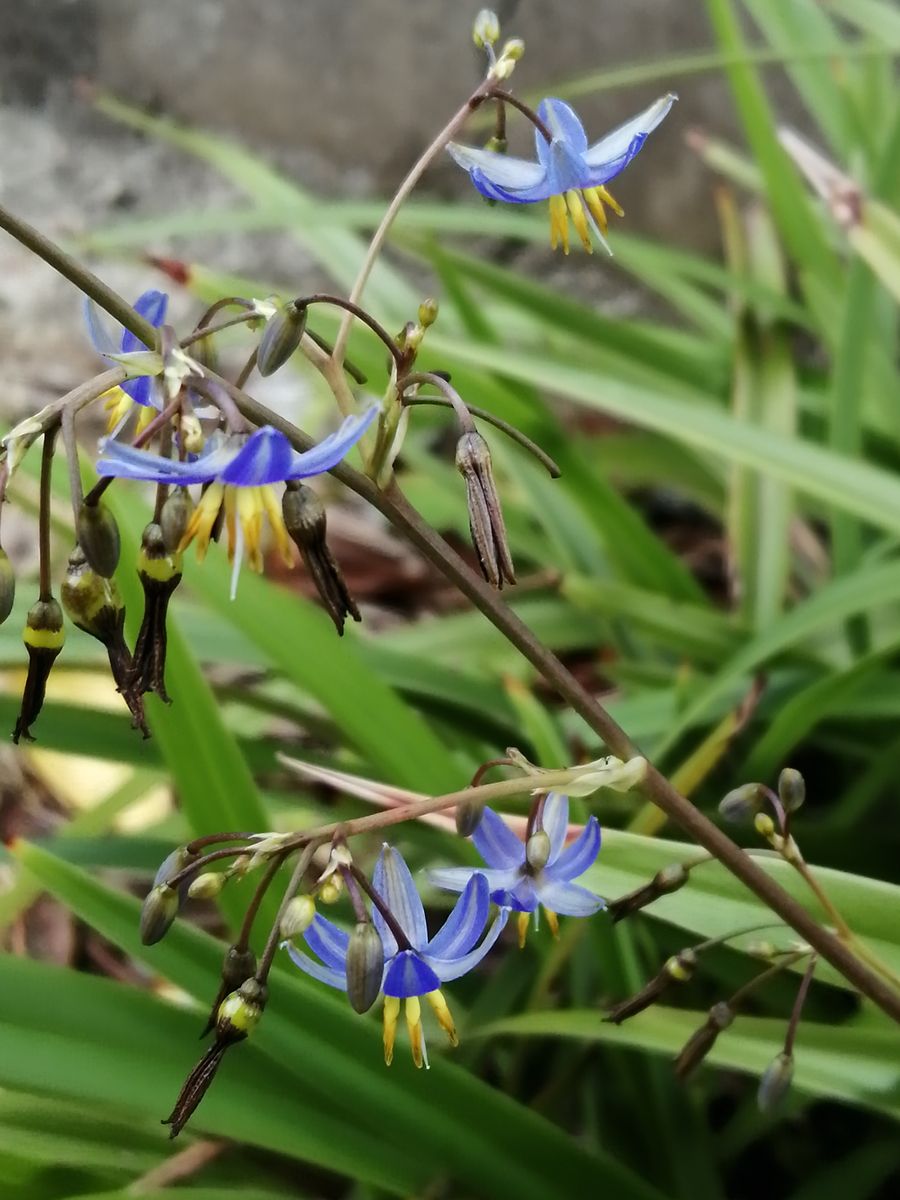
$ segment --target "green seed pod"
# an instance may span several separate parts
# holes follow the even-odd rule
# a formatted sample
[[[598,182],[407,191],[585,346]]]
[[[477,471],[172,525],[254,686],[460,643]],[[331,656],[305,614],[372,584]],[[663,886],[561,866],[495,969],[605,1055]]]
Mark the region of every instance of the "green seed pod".
[[[749,821],[759,811],[764,799],[764,793],[760,784],[756,783],[747,783],[727,793],[719,803],[718,810],[723,819],[733,823]]]
[[[120,537],[117,523],[107,508],[101,504],[92,505],[82,504],[78,516],[76,532],[78,541],[90,566],[100,576],[108,578],[114,574],[120,555]]]
[[[186,487],[178,487],[171,491],[162,507],[159,522],[166,552],[171,555],[177,552],[194,510],[195,505]]]
[[[181,906],[181,896],[178,890],[166,884],[157,884],[150,890],[143,903],[140,918],[140,937],[143,945],[152,945],[160,941],[168,931],[177,916]]]
[[[281,937],[285,939],[290,939],[304,932],[312,923],[316,914],[315,898],[308,894],[293,897],[288,904],[281,919],[279,930]]]
[[[9,558],[5,551],[0,546],[0,625],[7,620],[13,607],[15,596],[15,576]]]
[[[679,1078],[686,1079],[703,1060],[713,1047],[720,1033],[731,1025],[734,1019],[734,1012],[726,1002],[717,1002],[708,1012],[706,1023],[693,1034],[675,1059],[675,1072]]]
[[[96,571],[81,547],[76,546],[69,558],[67,574],[60,590],[61,599],[66,613],[76,626],[105,644],[120,635],[124,619],[124,606],[118,587],[114,580]]]
[[[769,1065],[761,1078],[757,1094],[757,1101],[760,1111],[764,1113],[770,1112],[780,1105],[790,1088],[794,1071],[794,1061],[792,1055],[782,1052]]]
[[[244,981],[239,988],[227,995],[221,1003],[217,1012],[216,1035],[218,1039],[227,1043],[244,1039],[253,1031],[261,1018],[266,1002],[266,989],[254,977]]]
[[[305,329],[307,317],[307,308],[291,301],[284,305],[266,324],[257,352],[257,368],[262,376],[266,377],[275,373],[295,352],[299,348]]]
[[[350,938],[346,959],[347,995],[354,1010],[361,1014],[369,1010],[380,992],[384,967],[384,950],[381,938],[373,924],[367,921],[357,923]]]
[[[286,530],[301,554],[304,564],[339,635],[343,634],[344,622],[348,615],[360,622],[361,616],[338,564],[326,541],[327,520],[325,508],[314,490],[298,481],[288,481],[282,497],[282,512]]]
[[[455,815],[457,833],[462,837],[470,837],[478,827],[484,813],[485,804],[477,801],[470,801],[456,806]]]
[[[549,836],[544,830],[538,830],[528,838],[526,845],[526,860],[529,867],[536,871],[542,870],[548,862],[552,848]]]
[[[805,799],[805,780],[799,771],[788,767],[781,771],[778,781],[778,795],[787,813],[797,811],[803,804]]]
[[[17,745],[21,737],[32,740],[30,728],[40,713],[45,697],[47,680],[54,662],[63,647],[65,637],[63,613],[59,603],[52,598],[37,601],[28,612],[23,638],[29,657],[28,669],[20,711],[12,736]]]
[[[235,946],[230,946],[224,958],[222,969],[222,981],[229,990],[235,990],[253,975],[256,969],[256,956],[251,949],[240,949]]]
[[[204,872],[194,877],[188,885],[188,894],[192,899],[207,900],[216,898],[221,892],[227,880],[225,875],[220,872]]]

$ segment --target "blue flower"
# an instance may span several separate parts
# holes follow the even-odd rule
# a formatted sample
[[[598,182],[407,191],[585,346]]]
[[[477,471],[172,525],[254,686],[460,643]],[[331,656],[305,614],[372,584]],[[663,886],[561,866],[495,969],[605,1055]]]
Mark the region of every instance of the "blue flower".
[[[597,819],[592,816],[577,839],[569,847],[564,847],[568,821],[568,796],[550,792],[543,805],[542,827],[550,842],[546,864],[538,870],[531,866],[526,859],[526,846],[491,808],[486,809],[471,839],[489,868],[448,868],[429,871],[429,878],[435,885],[455,892],[465,888],[475,871],[483,872],[490,889],[490,898],[498,905],[518,912],[520,945],[524,943],[529,916],[542,905],[554,934],[557,927],[556,915],[589,916],[606,906],[604,900],[572,881],[584,873],[595,861],[600,849],[601,835]]]
[[[488,884],[483,874],[470,872],[460,897],[441,929],[429,939],[424,909],[408,867],[399,851],[385,844],[375,868],[371,882],[405,936],[406,944],[401,946],[379,910],[373,907],[372,918],[384,946],[385,965],[382,986],[384,994],[384,1038],[385,1062],[391,1064],[401,999],[405,1001],[405,1013],[416,1066],[428,1065],[418,997],[425,996],[452,1045],[458,1044],[453,1020],[440,988],[442,983],[459,978],[477,965],[491,949],[505,924],[508,915],[502,910],[495,918],[482,941],[476,945],[486,925],[489,907]],[[320,962],[285,942],[293,962],[311,976],[335,988],[346,990],[346,963],[349,935],[319,914],[302,936]]]
[[[233,562],[232,597],[245,547],[252,570],[261,571],[263,564],[261,536],[264,516],[268,516],[280,552],[287,566],[293,565],[293,548],[273,484],[317,475],[331,470],[363,435],[378,414],[377,404],[358,415],[347,417],[339,429],[306,452],[295,452],[285,435],[271,427],[261,427],[248,436],[235,434],[210,444],[198,458],[186,463],[151,454],[108,438],[97,466],[98,474],[171,485],[207,485],[193,512],[178,549],[179,553],[196,539],[198,559],[203,560],[218,516],[223,507],[228,540],[229,559]]]
[[[603,185],[620,173],[638,153],[647,137],[663,121],[677,97],[671,93],[659,99],[646,110],[589,147],[582,123],[571,107],[558,98],[543,99],[537,112],[553,137],[549,144],[539,129],[535,131],[537,162],[514,158],[490,150],[473,148],[450,142],[447,148],[454,160],[468,172],[475,187],[486,198],[514,203],[550,202],[551,244],[554,249],[561,243],[566,254],[569,249],[568,221],[570,217],[586,251],[592,252],[590,228],[606,248],[607,221],[604,204],[608,204],[620,217],[624,212]]]
[[[109,413],[108,430],[112,431],[128,416],[132,403],[144,408],[139,427],[146,424],[154,415],[154,406],[151,377],[143,376],[127,381],[107,392],[105,406]],[[101,355],[108,356],[150,349],[129,330],[123,330],[118,345],[101,321],[95,307],[91,300],[85,300],[85,318],[92,343]],[[155,328],[159,328],[165,320],[168,303],[168,294],[154,290],[148,290],[137,299],[133,306],[134,310]]]

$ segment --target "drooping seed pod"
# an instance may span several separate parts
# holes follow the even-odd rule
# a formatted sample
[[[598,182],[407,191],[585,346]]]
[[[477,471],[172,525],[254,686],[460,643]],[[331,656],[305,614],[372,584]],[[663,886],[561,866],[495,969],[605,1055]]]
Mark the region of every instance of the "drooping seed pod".
[[[674,983],[685,983],[693,977],[697,963],[697,956],[693,949],[687,948],[669,959],[658,973],[639,992],[617,1005],[604,1017],[605,1021],[618,1024],[650,1007]]]
[[[484,814],[485,807],[484,803],[476,801],[469,801],[456,806],[455,813],[455,818],[457,833],[462,837],[470,837],[478,827]]]
[[[339,635],[343,634],[345,620],[348,615],[358,622],[361,616],[340,569],[326,541],[327,520],[325,508],[313,489],[298,481],[287,481],[282,500],[282,511],[286,530],[301,554],[304,564]]]
[[[226,952],[222,964],[219,989],[211,1007],[206,1024],[200,1036],[204,1037],[215,1028],[218,1018],[219,1008],[226,996],[235,991],[257,971],[257,961],[254,952],[248,947],[231,945]]]
[[[346,960],[347,997],[355,1011],[361,1014],[369,1010],[377,998],[380,991],[384,969],[384,952],[382,940],[373,923],[367,921],[357,923],[349,941]]]
[[[28,669],[20,711],[12,736],[17,745],[23,736],[29,741],[34,740],[30,728],[39,715],[45,699],[47,681],[53,665],[64,644],[65,635],[62,609],[56,600],[51,597],[45,600],[38,600],[28,612],[23,638],[29,657]]]
[[[275,373],[299,348],[305,329],[307,317],[307,308],[291,301],[281,307],[265,326],[257,353],[257,369],[262,376],[266,377]]]
[[[120,555],[121,542],[117,522],[109,510],[102,504],[91,504],[83,503],[79,511],[76,530],[77,540],[89,565],[97,575],[107,578],[111,578],[117,567]]]
[[[490,451],[484,438],[474,429],[461,434],[456,449],[456,465],[466,484],[470,533],[482,573],[487,581],[499,589],[506,583],[515,583],[515,576],[501,506],[493,477]]]
[[[142,945],[153,945],[160,941],[168,931],[180,911],[182,899],[180,890],[165,883],[160,883],[151,888],[142,905],[139,928]]]
[[[139,694],[154,692],[166,703],[171,703],[165,688],[165,671],[167,644],[167,615],[169,602],[182,577],[180,553],[168,551],[161,525],[152,522],[144,528],[137,567],[144,594],[144,611],[134,653],[133,675],[134,687]]]
[[[686,1079],[703,1060],[713,1047],[719,1035],[733,1023],[735,1013],[726,1002],[717,1002],[709,1011],[706,1022],[691,1037],[679,1053],[675,1061],[675,1071],[679,1078]]]
[[[685,885],[689,879],[689,869],[683,864],[675,863],[663,868],[657,872],[650,882],[630,893],[610,902],[606,908],[613,924],[639,911],[662,896],[673,893]]]
[[[4,623],[10,615],[14,604],[16,580],[12,565],[6,552],[0,546],[0,624]]]
[[[229,1042],[243,1040],[256,1028],[262,1016],[267,996],[266,987],[251,977],[243,982],[237,989],[225,997],[219,1007],[216,1026],[217,1039]]]
[[[760,1111],[764,1113],[771,1112],[781,1104],[790,1089],[794,1072],[794,1060],[791,1054],[781,1052],[775,1057],[761,1077],[757,1094],[757,1101]]]

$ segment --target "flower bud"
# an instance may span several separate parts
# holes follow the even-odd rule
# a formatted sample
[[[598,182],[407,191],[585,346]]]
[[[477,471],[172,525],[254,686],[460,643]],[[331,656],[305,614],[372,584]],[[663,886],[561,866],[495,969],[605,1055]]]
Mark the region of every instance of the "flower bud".
[[[250,948],[240,949],[235,946],[230,946],[225,955],[223,962],[221,975],[223,983],[229,991],[237,989],[255,973],[257,963],[255,953]]]
[[[30,727],[39,715],[45,698],[46,685],[53,663],[63,647],[65,635],[62,609],[57,601],[51,597],[46,600],[39,600],[32,606],[27,615],[23,638],[29,657],[29,663],[20,711],[12,736],[17,745],[21,737],[32,740]]]
[[[180,892],[166,883],[154,885],[144,900],[140,917],[140,936],[142,944],[149,946],[159,942],[169,930],[181,907]]]
[[[290,939],[304,932],[312,923],[316,914],[315,900],[310,894],[296,896],[288,903],[282,916],[279,928],[280,936],[285,939]]]
[[[627,1019],[645,1010],[658,1000],[660,996],[670,988],[673,983],[686,983],[692,978],[697,964],[697,955],[693,949],[687,948],[669,959],[655,977],[648,982],[638,993],[617,1005],[605,1016],[604,1020],[618,1025]]]
[[[87,561],[93,570],[100,576],[108,578],[113,575],[118,564],[121,544],[117,522],[105,505],[83,503],[78,514],[76,533],[77,539]]]
[[[199,454],[203,449],[205,441],[201,424],[195,413],[191,412],[182,412],[180,419],[180,436],[185,451],[190,454]]]
[[[525,51],[525,44],[522,38],[512,38],[507,40],[502,49],[501,56],[510,59],[515,62],[521,60]]]
[[[221,892],[227,880],[226,876],[220,872],[205,872],[196,876],[190,883],[188,887],[188,894],[192,899],[203,900],[210,900],[216,898]]]
[[[478,827],[484,813],[485,806],[483,802],[475,801],[469,801],[458,805],[455,810],[455,817],[457,833],[462,837],[470,837]]]
[[[506,138],[495,135],[494,134],[484,143],[484,149],[488,150],[494,153],[501,154],[506,154],[508,151],[508,142]]]
[[[340,898],[343,891],[343,880],[341,874],[335,873],[325,880],[318,889],[317,894],[318,900],[326,904],[335,904]]]
[[[478,12],[473,23],[472,37],[475,44],[479,49],[492,45],[497,41],[500,35],[500,22],[496,13],[488,9],[483,9]]]
[[[437,319],[439,310],[438,302],[432,298],[428,298],[419,305],[417,316],[419,323],[422,327],[427,329],[435,323]]]
[[[515,583],[515,576],[501,507],[493,477],[490,451],[483,437],[475,429],[463,433],[459,439],[456,450],[456,465],[466,484],[470,533],[482,573],[487,581],[499,589],[504,582]]]
[[[242,1040],[253,1031],[261,1018],[266,1002],[266,989],[254,977],[244,981],[239,988],[227,995],[221,1003],[217,1012],[216,1038],[227,1043]]]
[[[257,369],[262,376],[266,377],[275,373],[295,352],[299,348],[305,329],[307,317],[307,308],[291,301],[280,308],[276,315],[267,322],[257,352]]]
[[[114,639],[121,631],[124,620],[124,606],[118,587],[114,580],[96,571],[80,546],[76,546],[69,558],[67,573],[60,590],[61,599],[66,613],[76,626],[99,640],[105,645]]]
[[[782,1052],[769,1065],[761,1078],[757,1094],[757,1101],[760,1111],[764,1113],[770,1112],[782,1102],[791,1086],[794,1070],[794,1061],[792,1055]]]
[[[764,793],[762,787],[759,783],[747,783],[727,793],[718,806],[719,813],[724,820],[736,823],[750,820],[759,810],[764,800]]]
[[[781,771],[778,781],[778,791],[779,797],[786,812],[793,812],[797,810],[803,805],[805,798],[805,781],[800,772],[793,768],[788,767]]]
[[[170,554],[176,553],[184,535],[195,507],[187,487],[178,487],[170,492],[162,507],[159,523],[166,551]]]
[[[198,858],[197,854],[190,852],[186,846],[179,846],[166,857],[157,870],[153,882],[154,886],[167,883]]]
[[[525,858],[528,866],[534,871],[540,871],[546,866],[552,849],[549,835],[544,830],[538,830],[527,839]]]
[[[301,554],[304,564],[339,635],[343,634],[345,620],[348,615],[360,622],[361,616],[340,569],[326,541],[327,518],[324,506],[314,490],[298,481],[288,481],[282,497],[282,512],[286,530]]]
[[[380,991],[384,969],[384,952],[382,940],[373,924],[367,921],[357,923],[349,941],[346,959],[346,971],[347,993],[351,1005],[356,1012],[362,1014],[369,1010],[377,998]]]
[[[678,863],[664,867],[654,875],[653,883],[658,895],[664,895],[673,893],[685,885],[689,879],[689,871],[684,864]]]
[[[5,551],[0,546],[0,625],[7,620],[13,607],[15,596],[15,576],[9,558]]]
[[[754,819],[754,826],[757,832],[763,837],[770,840],[775,835],[775,825],[771,816],[766,813],[758,813]]]

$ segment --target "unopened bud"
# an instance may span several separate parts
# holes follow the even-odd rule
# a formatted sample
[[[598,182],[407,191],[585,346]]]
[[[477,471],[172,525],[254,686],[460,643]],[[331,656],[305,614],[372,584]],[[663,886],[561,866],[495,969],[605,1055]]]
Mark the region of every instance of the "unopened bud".
[[[524,42],[518,37],[507,41],[504,45],[497,60],[490,70],[490,77],[500,81],[508,79],[513,73],[517,62],[522,58],[525,48]]]
[[[81,547],[76,546],[69,558],[67,573],[60,590],[61,599],[66,612],[76,626],[106,644],[117,637],[120,633],[124,622],[124,605],[117,585],[114,580],[95,570]]]
[[[175,919],[181,907],[181,898],[178,890],[166,884],[158,884],[151,888],[142,905],[139,925],[141,942],[145,945],[152,945],[160,941],[168,931]]]
[[[478,12],[474,21],[472,34],[475,45],[480,48],[494,44],[500,36],[500,22],[496,13],[488,9],[483,9]]]
[[[153,881],[153,885],[167,884],[193,862],[197,860],[197,855],[188,850],[187,846],[180,846],[170,853],[159,866]]]
[[[317,894],[318,900],[325,904],[335,904],[340,898],[343,891],[343,883],[342,876],[338,873],[332,875],[322,883],[318,890]]]
[[[793,812],[797,810],[803,805],[805,798],[805,781],[800,772],[793,768],[784,768],[779,775],[778,784],[778,791],[779,797],[786,812]]]
[[[775,835],[775,825],[771,816],[766,813],[758,813],[754,819],[754,826],[757,832],[763,837],[770,840]]]
[[[244,1039],[253,1031],[261,1018],[266,1001],[266,989],[254,977],[246,980],[234,991],[225,997],[218,1008],[216,1026],[216,1036],[220,1041],[231,1042]]]
[[[6,551],[0,548],[0,625],[7,620],[13,607],[15,596],[15,575]]]
[[[719,814],[727,821],[736,823],[750,820],[759,810],[764,800],[764,792],[761,785],[757,783],[747,783],[727,793],[720,802],[718,808]]]
[[[293,897],[286,907],[280,923],[279,930],[281,937],[285,939],[290,939],[304,932],[312,923],[316,914],[315,900],[311,895],[306,894]]]
[[[236,946],[230,946],[225,955],[223,962],[221,975],[223,983],[229,990],[235,990],[255,973],[256,967],[256,957],[253,951],[248,948],[241,949]]]
[[[170,554],[176,553],[187,528],[195,506],[188,490],[184,487],[177,487],[169,494],[162,507],[159,522],[166,551]]]
[[[781,952],[772,941],[764,940],[754,940],[747,943],[744,947],[745,952],[754,957],[766,960],[772,959]]]
[[[192,412],[183,412],[180,419],[180,429],[181,441],[185,451],[189,454],[198,454],[203,450],[205,439],[199,418]]]
[[[518,62],[523,57],[525,50],[525,44],[522,38],[512,38],[507,40],[502,49],[501,56]]]
[[[546,865],[549,859],[552,847],[549,835],[544,830],[538,830],[528,838],[526,846],[526,860],[529,867],[536,871],[542,870]]]
[[[469,801],[456,806],[455,817],[457,833],[462,837],[470,837],[478,827],[484,814],[485,806],[483,802]]]
[[[346,959],[346,978],[348,999],[356,1012],[363,1013],[369,1010],[377,998],[380,991],[384,969],[384,950],[380,935],[371,922],[358,922],[349,940]]]
[[[417,312],[419,324],[424,328],[428,328],[436,322],[439,309],[438,302],[432,298],[428,298],[420,304]]]
[[[664,867],[654,876],[653,883],[658,895],[664,895],[673,893],[685,885],[689,879],[689,871],[684,864],[677,863]]]
[[[782,1102],[791,1086],[794,1070],[794,1061],[792,1055],[782,1052],[769,1065],[761,1078],[757,1094],[757,1101],[760,1111],[764,1113],[770,1112]]]
[[[260,374],[265,377],[274,374],[299,348],[306,326],[307,308],[290,301],[282,307],[266,324],[257,353],[257,368]]]
[[[506,154],[508,151],[508,143],[507,138],[493,135],[484,143],[484,149],[499,154]]]
[[[83,503],[78,514],[76,531],[77,539],[91,568],[99,575],[108,578],[114,574],[120,555],[120,537],[117,523],[112,515],[104,505]]]
[[[209,900],[216,898],[221,892],[228,878],[221,872],[205,872],[196,876],[190,883],[188,889],[188,894],[192,899]]]

